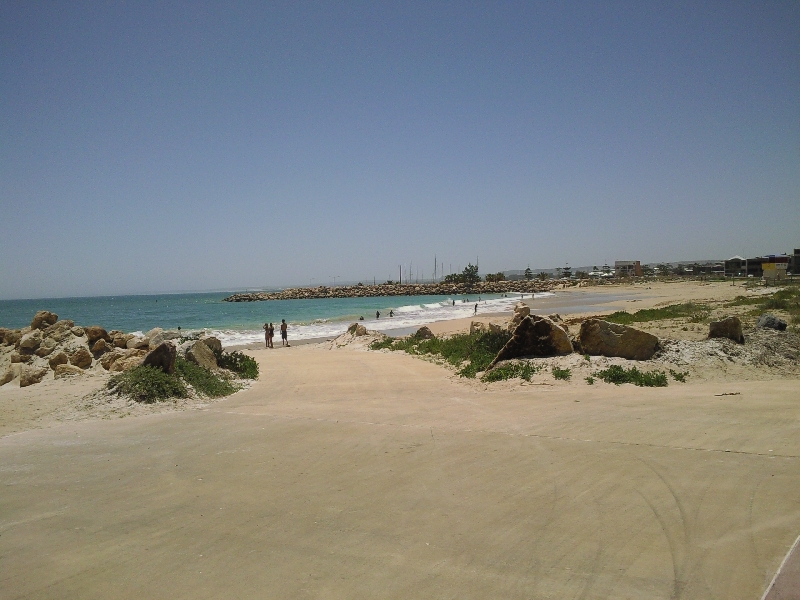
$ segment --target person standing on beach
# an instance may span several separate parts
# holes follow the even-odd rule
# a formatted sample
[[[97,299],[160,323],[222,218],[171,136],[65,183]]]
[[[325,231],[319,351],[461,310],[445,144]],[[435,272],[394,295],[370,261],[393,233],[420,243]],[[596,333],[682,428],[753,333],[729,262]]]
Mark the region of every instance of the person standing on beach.
[[[478,308],[478,304],[476,302],[474,309],[474,313],[476,316]]]
[[[270,346],[269,331],[269,327],[268,323],[264,323],[263,328],[265,332],[265,344],[266,348],[269,348]]]
[[[376,311],[376,319],[379,319],[380,317],[380,312],[378,311]]]
[[[268,346],[270,348],[274,348],[273,344],[274,332],[274,326],[272,322],[269,323],[268,334],[269,341]]]
[[[287,330],[288,328],[284,318],[282,321],[281,326],[280,328],[282,340],[282,345],[289,347],[288,338],[288,334]]]

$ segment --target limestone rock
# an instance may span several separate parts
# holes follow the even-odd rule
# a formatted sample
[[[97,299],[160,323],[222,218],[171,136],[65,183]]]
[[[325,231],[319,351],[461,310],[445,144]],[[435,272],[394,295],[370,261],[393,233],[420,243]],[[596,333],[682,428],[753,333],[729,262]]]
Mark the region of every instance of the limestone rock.
[[[365,326],[361,324],[357,323],[353,323],[347,328],[347,333],[348,333],[354,336],[359,337],[363,336],[367,334],[367,330]]]
[[[222,346],[221,341],[217,338],[213,336],[208,336],[200,339],[199,341],[203,342],[213,352],[218,353],[222,353]],[[364,328],[364,334],[355,334],[358,335],[364,335],[366,332],[366,328]]]
[[[61,351],[53,355],[52,355],[48,361],[51,369],[55,370],[58,365],[66,364],[70,361],[66,353]]]
[[[144,337],[148,338],[148,340],[151,339],[157,335],[160,334],[165,333],[163,329],[159,327],[156,327],[144,334]]]
[[[109,370],[115,361],[125,356],[124,353],[120,352],[120,351],[116,349],[109,352],[107,352],[100,357],[99,362],[104,369]]]
[[[216,358],[208,346],[198,341],[191,348],[186,351],[186,359],[208,369],[215,369],[218,367]]]
[[[422,326],[415,332],[414,337],[420,340],[431,339],[435,337],[431,330],[426,326]]]
[[[49,326],[52,325],[58,321],[58,316],[52,312],[41,310],[36,313],[32,321],[30,326],[32,330],[39,329],[45,329]]]
[[[512,337],[500,351],[491,364],[490,368],[500,361],[525,356],[535,356],[540,357],[569,354],[574,350],[565,331],[548,318],[535,315],[525,316],[513,333]]]
[[[519,302],[513,307],[514,313],[512,318],[507,327],[508,331],[513,333],[525,317],[530,316],[530,307],[523,302]]]
[[[85,334],[84,328],[83,328],[79,326],[71,327],[71,331],[74,336],[79,337],[83,337]]]
[[[43,358],[51,354],[57,347],[58,343],[55,339],[51,338],[45,337],[39,347],[35,352],[36,355]]]
[[[487,324],[479,321],[472,321],[470,324],[470,329],[469,331],[470,335],[474,335],[480,333],[488,331]]]
[[[12,330],[5,328],[0,328],[0,344],[5,344],[5,338],[6,334],[11,332]]]
[[[14,350],[10,355],[10,361],[12,364],[27,363],[32,359],[32,355],[28,354],[22,354]]]
[[[20,377],[20,387],[26,387],[40,382],[49,371],[46,367],[36,364],[26,364],[21,366]]]
[[[18,329],[13,330],[6,330],[4,336],[4,344],[12,346],[17,346],[21,339],[23,333]]]
[[[175,346],[168,342],[163,342],[147,354],[143,360],[142,365],[156,367],[162,370],[166,374],[173,374],[175,369],[176,351]]]
[[[40,330],[36,329],[22,336],[19,346],[21,352],[31,354],[39,347],[43,339],[42,333]]]
[[[136,351],[137,353],[125,357],[119,358],[113,362],[109,370],[113,372],[124,372],[139,366],[143,363],[144,355],[143,351]],[[139,352],[142,352],[140,355]]]
[[[742,324],[739,318],[734,316],[725,318],[720,321],[710,322],[708,338],[728,338],[738,343],[743,344],[745,340],[743,335]]]
[[[89,347],[93,347],[96,341],[102,339],[107,342],[111,342],[111,339],[106,330],[102,327],[96,325],[92,326],[84,327],[84,331],[88,339],[88,343]]]
[[[74,326],[74,322],[70,320],[60,320],[46,328],[43,332],[45,339],[51,339],[58,343],[62,342],[72,335],[72,329]]]
[[[127,348],[127,342],[134,337],[133,334],[126,334],[119,332],[115,332],[112,338],[112,343],[115,348],[120,348],[124,349]]]
[[[149,338],[137,337],[134,336],[127,341],[126,346],[129,349],[140,349],[149,350]]]
[[[92,363],[92,356],[90,352],[84,347],[79,347],[70,357],[70,363],[75,366],[82,368],[88,368]]]
[[[8,366],[5,372],[0,378],[0,386],[4,385],[11,382],[15,379],[20,376],[21,370],[21,365],[18,363],[13,363]]]
[[[781,319],[769,313],[765,313],[760,316],[756,325],[759,328],[767,328],[781,331],[785,331],[787,327],[787,323]]]
[[[586,354],[613,357],[619,357],[631,360],[649,360],[660,348],[659,340],[656,336],[628,326],[608,322],[596,319],[588,319],[582,323],[578,339],[582,352]]]
[[[86,372],[82,369],[73,365],[65,364],[59,364],[54,371],[54,378],[59,379],[82,375]]]
[[[104,338],[100,338],[92,345],[91,350],[92,354],[96,357],[100,356],[111,350],[111,347],[109,343],[108,344]]]

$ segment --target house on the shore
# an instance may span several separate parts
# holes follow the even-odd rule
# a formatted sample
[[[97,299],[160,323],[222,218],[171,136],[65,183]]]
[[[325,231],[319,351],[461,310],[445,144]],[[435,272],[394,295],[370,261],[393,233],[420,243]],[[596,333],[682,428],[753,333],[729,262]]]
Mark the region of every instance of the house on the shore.
[[[751,258],[744,258],[740,256],[734,256],[724,262],[724,273],[726,277],[741,277],[764,278],[770,280],[780,280],[785,279],[788,273],[795,273],[800,255],[799,249],[795,249],[794,255],[769,255]]]
[[[617,277],[629,277],[636,276],[641,277],[643,274],[640,261],[636,260],[637,261],[615,261],[615,273]]]

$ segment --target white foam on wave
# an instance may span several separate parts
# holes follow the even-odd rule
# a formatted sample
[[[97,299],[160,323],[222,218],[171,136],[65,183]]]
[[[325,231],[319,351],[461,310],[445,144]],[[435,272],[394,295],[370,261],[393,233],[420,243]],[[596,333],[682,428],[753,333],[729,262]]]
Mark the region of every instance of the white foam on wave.
[[[394,317],[388,317],[388,310],[383,311],[380,319],[371,318],[361,322],[369,329],[383,331],[414,327],[433,322],[473,317],[475,304],[478,304],[478,316],[487,313],[510,312],[520,296],[516,295],[486,300],[466,302],[450,299],[442,302],[430,304],[407,305],[393,308]],[[309,323],[297,324],[289,322],[289,340],[298,340],[336,337],[346,331],[351,321],[331,321],[320,319]],[[264,343],[264,332],[259,330],[206,330],[206,333],[217,336],[224,346],[235,346]],[[534,293],[534,299],[554,296],[553,292]],[[280,343],[280,328],[276,327],[275,342]],[[530,294],[524,295],[530,299]]]

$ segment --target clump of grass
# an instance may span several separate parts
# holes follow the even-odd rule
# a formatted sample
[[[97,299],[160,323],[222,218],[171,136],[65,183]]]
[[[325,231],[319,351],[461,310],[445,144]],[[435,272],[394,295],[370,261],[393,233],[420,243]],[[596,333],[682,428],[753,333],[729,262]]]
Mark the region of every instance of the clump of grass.
[[[670,369],[669,372],[672,377],[677,381],[684,383],[686,382],[686,378],[690,372],[686,371],[684,372],[680,372]]]
[[[497,366],[484,374],[480,379],[484,382],[492,382],[516,378],[520,378],[526,381],[530,381],[537,368],[528,361],[523,362],[505,363]]]
[[[259,368],[257,362],[251,357],[239,351],[229,352],[214,352],[219,366],[234,372],[240,377],[254,380],[258,378],[259,372]]]
[[[725,304],[728,307],[741,306],[745,306],[761,304],[764,298],[740,296],[735,297],[735,299]]]
[[[640,371],[635,367],[628,369],[618,365],[613,365],[605,369],[592,374],[605,382],[619,385],[625,383],[632,383],[635,385],[643,387],[665,387],[669,384],[665,373],[661,371],[644,372]]]
[[[571,371],[569,368],[563,369],[553,365],[552,370],[552,374],[556,380],[569,380],[571,377]]]
[[[603,317],[604,320],[618,324],[629,325],[633,323],[669,319],[689,317],[692,322],[700,322],[708,318],[710,314],[710,310],[706,305],[689,302],[691,303],[687,303],[671,305],[659,308],[639,310],[633,313],[629,313],[625,311],[619,311],[607,316]]]
[[[171,398],[184,398],[188,396],[188,392],[183,382],[178,376],[166,374],[160,368],[149,366],[141,366],[111,377],[107,384],[107,388],[113,393],[130,397],[140,402],[150,403]]]
[[[593,385],[595,380],[594,379],[592,376],[587,376],[585,379],[586,383],[589,385]]]
[[[225,396],[232,394],[237,389],[231,383],[205,368],[188,361],[182,358],[177,357],[175,366],[177,375],[192,386],[196,391],[208,397],[213,398]]]
[[[458,373],[462,377],[475,378],[477,373],[485,371],[494,358],[511,337],[511,333],[504,331],[498,332],[483,332],[472,334],[459,334],[444,338],[433,338],[422,340],[412,337],[393,340],[389,338],[371,343],[370,348],[374,350],[384,349],[399,350],[415,355],[429,355],[439,357],[455,367],[459,368]]]

